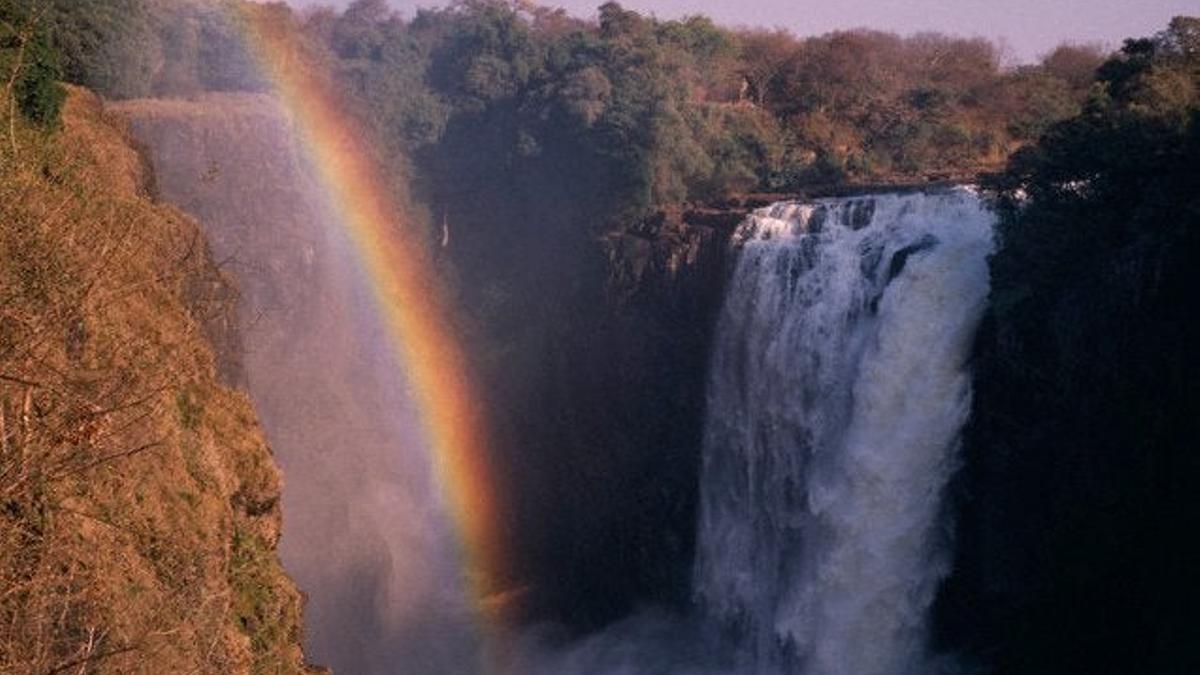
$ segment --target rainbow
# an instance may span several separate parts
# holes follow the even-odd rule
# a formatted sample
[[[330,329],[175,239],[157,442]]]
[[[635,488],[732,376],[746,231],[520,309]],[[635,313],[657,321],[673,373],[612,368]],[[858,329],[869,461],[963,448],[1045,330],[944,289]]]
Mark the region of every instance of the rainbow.
[[[287,13],[276,7],[239,3],[234,6],[248,44],[285,108],[292,114],[309,156],[369,279],[377,309],[399,363],[413,390],[441,490],[458,533],[466,575],[481,615],[486,615],[486,599],[497,596],[503,568],[494,482],[487,463],[483,415],[472,389],[462,349],[452,327],[451,317],[421,233],[405,220],[406,206],[380,172],[366,134],[343,106],[325,69],[305,50]]]

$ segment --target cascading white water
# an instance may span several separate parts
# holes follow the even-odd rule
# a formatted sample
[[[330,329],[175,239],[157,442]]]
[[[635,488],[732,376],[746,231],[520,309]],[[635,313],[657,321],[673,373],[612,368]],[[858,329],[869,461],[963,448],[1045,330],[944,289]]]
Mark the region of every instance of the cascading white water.
[[[721,316],[713,358],[703,459],[695,589],[704,611],[726,627],[738,646],[740,671],[816,675],[894,675],[929,671],[925,653],[925,617],[950,561],[940,520],[942,491],[954,467],[959,432],[969,413],[970,381],[964,362],[988,292],[987,256],[992,248],[993,217],[970,188],[775,205],[753,214],[736,233],[742,248]]]

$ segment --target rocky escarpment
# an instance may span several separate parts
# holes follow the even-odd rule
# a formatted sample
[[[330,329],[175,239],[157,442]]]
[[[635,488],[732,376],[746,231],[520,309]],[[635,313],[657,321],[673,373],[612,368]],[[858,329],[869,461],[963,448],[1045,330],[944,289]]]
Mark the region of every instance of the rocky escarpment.
[[[73,89],[59,134],[28,130],[12,137],[18,152],[0,164],[0,466],[0,672],[165,673],[169,672],[298,673],[307,671],[300,648],[300,596],[281,569],[274,551],[280,535],[280,478],[248,398],[221,381],[218,360],[229,377],[238,371],[230,302],[234,294],[194,220],[149,198],[150,175],[120,126],[94,95]],[[225,358],[219,358],[210,340],[221,341]]]

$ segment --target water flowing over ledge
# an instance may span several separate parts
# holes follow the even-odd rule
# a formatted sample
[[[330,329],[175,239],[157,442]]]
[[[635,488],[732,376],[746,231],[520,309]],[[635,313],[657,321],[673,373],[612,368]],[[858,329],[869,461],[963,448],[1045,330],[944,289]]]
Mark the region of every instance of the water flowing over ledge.
[[[991,250],[993,217],[969,187],[933,192],[780,203],[753,213],[734,235],[742,248],[720,321],[711,371],[694,588],[707,613],[731,631],[743,662],[758,672],[894,674],[923,670],[926,613],[948,566],[948,546],[939,524],[942,491],[954,467],[959,432],[970,410],[970,380],[964,364],[988,291],[987,256]]]
[[[951,548],[941,495],[956,465],[960,431],[970,411],[970,378],[964,363],[988,293],[987,257],[992,250],[994,217],[971,187],[782,202],[754,211],[731,237],[737,257],[718,324],[709,376],[694,578],[695,608],[688,616],[648,610],[574,644],[549,648],[534,635],[522,649],[518,672],[618,675],[653,673],[676,675],[900,675],[954,671],[951,661],[929,654],[925,629],[928,610],[949,567]]]

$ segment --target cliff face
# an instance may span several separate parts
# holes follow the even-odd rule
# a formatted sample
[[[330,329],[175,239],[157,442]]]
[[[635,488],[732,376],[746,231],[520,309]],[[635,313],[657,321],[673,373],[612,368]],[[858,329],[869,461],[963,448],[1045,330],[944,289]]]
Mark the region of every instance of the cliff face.
[[[119,125],[91,93],[72,90],[59,136],[19,133],[17,157],[0,165],[0,508],[0,672],[157,672],[298,673],[306,670],[300,648],[300,596],[280,567],[274,550],[280,535],[280,478],[249,401],[222,381],[217,367],[232,378],[238,371],[231,305],[234,291],[217,265],[197,224],[174,208],[152,202],[150,176]],[[220,342],[224,356],[218,360],[212,341]]]
[[[730,231],[744,213],[675,209],[579,243],[569,256],[538,255],[542,242],[512,242],[512,259],[500,268],[523,270],[519,279],[480,271],[465,255],[454,262],[469,289],[499,289],[513,298],[503,311],[488,315],[484,298],[466,302],[476,321],[476,354],[491,354],[480,361],[495,429],[496,455],[503,458],[517,518],[513,531],[521,585],[529,589],[522,610],[527,618],[558,620],[572,628],[585,629],[610,621],[644,602],[679,604],[687,602],[695,526],[695,507],[709,349],[725,283]],[[504,247],[495,247],[490,254],[507,261]]]
[[[237,312],[245,346],[245,380],[286,477],[284,534],[280,547],[283,563],[307,596],[308,651],[315,660],[346,673],[390,672],[396,663],[450,663],[470,655],[429,655],[447,644],[446,628],[435,626],[427,605],[452,594],[459,570],[456,561],[438,559],[447,526],[438,519],[438,495],[425,493],[429,468],[420,426],[375,311],[359,265],[297,143],[292,120],[271,97],[245,94],[210,94],[193,99],[126,101],[115,106],[127,119],[154,166],[159,194],[198,218],[212,239],[214,250],[243,290]]]
[[[968,654],[1000,673],[1142,672],[1183,673],[1200,669],[1200,549],[1191,543],[1200,527],[1198,436],[1200,432],[1200,362],[1195,347],[1200,341],[1200,323],[1194,309],[1200,258],[1200,126],[1194,105],[1181,125],[1152,125],[1136,118],[1152,108],[1139,102],[1135,114],[1085,117],[1042,142],[1052,149],[1036,159],[1055,173],[1039,166],[1019,210],[1009,210],[1000,224],[1001,247],[991,261],[992,298],[975,345],[973,414],[964,435],[964,465],[956,488],[956,566],[939,599],[939,628],[948,647]],[[1096,178],[1074,184],[1063,179],[1081,175]]]

